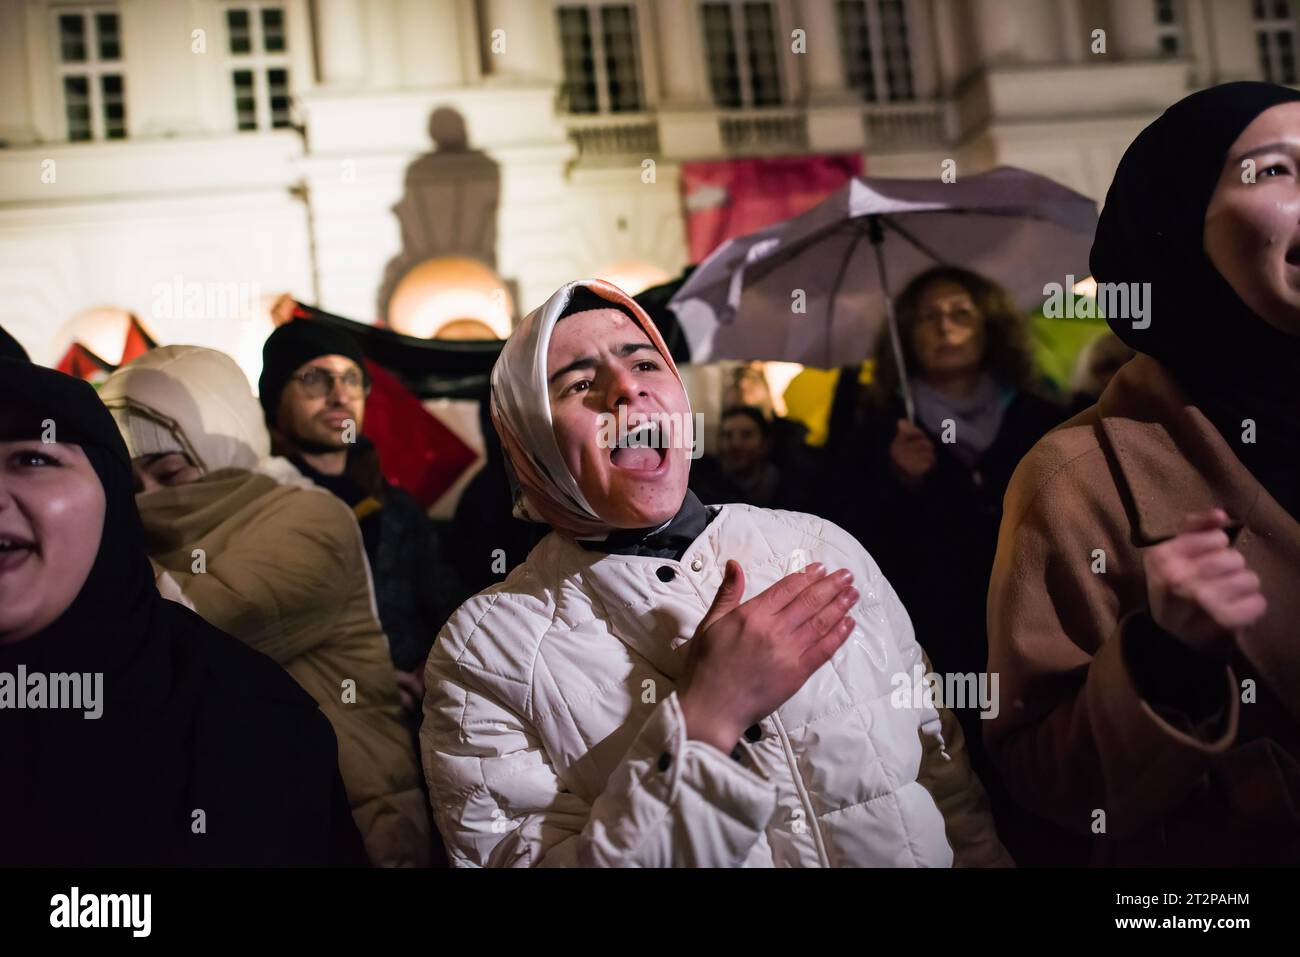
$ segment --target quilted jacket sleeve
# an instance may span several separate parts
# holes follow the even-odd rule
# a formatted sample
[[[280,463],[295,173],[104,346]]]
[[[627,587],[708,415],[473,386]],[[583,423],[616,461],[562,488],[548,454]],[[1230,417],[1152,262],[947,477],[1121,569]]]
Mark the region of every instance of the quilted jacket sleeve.
[[[453,616],[436,644],[426,669],[425,719],[421,731],[424,765],[436,820],[453,863],[458,866],[688,866],[727,867],[740,865],[760,838],[776,806],[776,787],[711,746],[686,738],[684,721],[675,693],[658,702],[600,793],[591,803],[566,788],[519,703],[526,697],[525,683],[500,677],[512,669],[481,664],[474,645],[481,641],[500,649],[513,625],[515,647],[530,641],[528,618],[512,597],[498,594],[476,597]]]

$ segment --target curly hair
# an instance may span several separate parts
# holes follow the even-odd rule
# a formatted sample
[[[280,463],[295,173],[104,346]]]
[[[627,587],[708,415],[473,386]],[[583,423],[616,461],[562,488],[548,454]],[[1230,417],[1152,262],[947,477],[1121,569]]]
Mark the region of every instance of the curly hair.
[[[938,266],[925,271],[911,280],[895,300],[895,310],[905,365],[914,374],[920,369],[912,341],[923,295],[931,284],[943,281],[951,282],[963,288],[971,297],[984,322],[985,344],[983,366],[1000,384],[1022,390],[1032,391],[1036,383],[1035,361],[1028,323],[1016,309],[1008,293],[999,285],[972,271],[953,266]],[[883,406],[895,396],[899,387],[899,375],[887,324],[877,339],[872,390],[875,401]]]

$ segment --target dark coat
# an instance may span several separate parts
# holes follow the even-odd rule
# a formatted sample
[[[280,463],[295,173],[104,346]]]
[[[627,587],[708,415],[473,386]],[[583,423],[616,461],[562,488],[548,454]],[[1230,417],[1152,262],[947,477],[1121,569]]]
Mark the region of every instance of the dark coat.
[[[360,525],[371,570],[381,625],[387,635],[394,666],[403,671],[420,671],[439,630],[465,597],[454,567],[444,559],[437,529],[411,494],[385,480],[381,472],[376,448],[363,437],[349,451],[345,473],[337,476],[321,474],[296,455],[289,458],[304,476],[335,494],[351,507]]]

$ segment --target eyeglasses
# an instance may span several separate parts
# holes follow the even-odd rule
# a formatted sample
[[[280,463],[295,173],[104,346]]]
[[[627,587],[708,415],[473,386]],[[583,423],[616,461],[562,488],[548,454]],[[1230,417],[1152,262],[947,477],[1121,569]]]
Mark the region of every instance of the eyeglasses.
[[[966,306],[957,306],[950,309],[939,309],[929,310],[920,314],[918,320],[920,324],[939,326],[945,317],[960,327],[971,327],[979,321],[979,315],[973,308]]]
[[[342,384],[345,392],[355,395],[362,393],[365,389],[364,377],[358,370],[349,370],[339,375],[322,368],[311,368],[305,372],[292,376],[293,380],[298,382],[307,396],[313,398],[322,398],[332,393],[336,380]]]

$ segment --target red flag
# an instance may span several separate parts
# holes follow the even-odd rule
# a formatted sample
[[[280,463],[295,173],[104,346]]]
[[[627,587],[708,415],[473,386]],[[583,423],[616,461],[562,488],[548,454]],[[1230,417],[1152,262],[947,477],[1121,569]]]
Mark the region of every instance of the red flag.
[[[91,382],[100,382],[114,370],[114,366],[94,353],[79,342],[73,342],[56,366],[57,371]]]
[[[124,365],[141,355],[157,347],[157,343],[144,328],[137,316],[131,313],[127,330],[120,364]]]
[[[427,511],[478,459],[477,453],[436,417],[428,412],[416,396],[403,386],[395,376],[370,360],[365,361],[373,383],[367,400],[363,432],[375,445],[387,480],[411,493]]]

